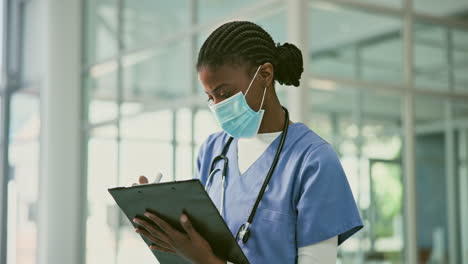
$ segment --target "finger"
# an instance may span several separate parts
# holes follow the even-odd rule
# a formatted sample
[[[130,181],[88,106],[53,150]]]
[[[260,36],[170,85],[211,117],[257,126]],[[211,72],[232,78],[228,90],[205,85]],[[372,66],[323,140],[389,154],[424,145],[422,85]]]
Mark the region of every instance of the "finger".
[[[139,182],[139,184],[147,184],[148,182],[148,181],[147,177],[143,176],[140,176],[138,180]]]
[[[154,214],[148,211],[143,214],[147,217],[160,227],[165,233],[172,237],[176,231],[176,230],[173,229],[171,225]]]
[[[180,221],[182,226],[190,238],[192,240],[197,239],[201,236],[200,235],[193,227],[191,223],[186,214],[182,214],[180,218]]]
[[[168,244],[170,244],[171,240],[165,233],[161,231],[156,229],[153,225],[142,219],[136,218],[135,217],[134,222],[138,224],[143,228],[140,229],[143,229],[147,231],[152,235],[156,237],[164,242]]]
[[[142,228],[137,228],[135,231],[148,239],[153,243],[157,244],[169,250],[172,250],[173,247],[168,243],[159,238],[159,237],[152,234],[146,230]]]
[[[152,244],[151,246],[150,244],[150,248],[151,250],[155,250],[163,252],[175,254],[175,251],[173,250],[168,249],[160,246],[156,244]]]

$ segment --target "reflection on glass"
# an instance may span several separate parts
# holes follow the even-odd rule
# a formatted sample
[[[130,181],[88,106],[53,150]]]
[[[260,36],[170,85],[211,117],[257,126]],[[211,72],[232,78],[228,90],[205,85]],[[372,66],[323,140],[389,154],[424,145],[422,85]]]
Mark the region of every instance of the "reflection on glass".
[[[402,209],[403,201],[402,166],[400,161],[390,160],[376,160],[370,159],[371,189],[372,204],[369,212],[371,220],[370,232],[372,237],[370,246],[376,260],[380,258],[384,258],[391,263],[402,263],[403,238],[403,214]]]
[[[309,11],[309,19],[311,63],[310,68],[313,73],[320,75],[351,79],[378,81],[383,81],[391,83],[402,83],[402,51],[401,22],[399,18],[368,13],[351,9],[347,9],[337,6],[320,2],[313,2]]]

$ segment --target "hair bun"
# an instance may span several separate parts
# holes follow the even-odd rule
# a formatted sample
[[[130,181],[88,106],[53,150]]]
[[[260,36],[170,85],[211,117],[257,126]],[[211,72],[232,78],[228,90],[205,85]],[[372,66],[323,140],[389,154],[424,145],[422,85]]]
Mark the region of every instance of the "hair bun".
[[[277,63],[276,63],[274,72],[275,78],[280,84],[299,86],[300,84],[300,79],[301,75],[304,70],[303,65],[302,53],[294,44],[286,43],[280,45],[279,42],[276,46],[276,57]]]

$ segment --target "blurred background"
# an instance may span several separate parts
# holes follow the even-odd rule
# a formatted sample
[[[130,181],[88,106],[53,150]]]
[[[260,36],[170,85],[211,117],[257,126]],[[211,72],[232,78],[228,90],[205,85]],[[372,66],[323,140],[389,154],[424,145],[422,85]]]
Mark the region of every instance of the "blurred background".
[[[0,264],[91,264],[156,263],[155,259],[121,214],[107,191],[109,187],[132,184],[140,174],[152,177],[160,170],[164,175],[163,181],[183,180],[192,178],[198,148],[208,135],[219,130],[205,104],[206,100],[194,66],[198,50],[210,32],[223,23],[232,20],[251,20],[262,26],[278,42],[292,42],[303,51],[305,68],[299,88],[276,85],[281,102],[290,109],[292,120],[305,123],[334,146],[341,159],[365,224],[364,228],[339,248],[338,263],[468,263],[468,0],[238,0],[234,1],[222,0],[0,0],[1,65],[0,116],[0,207]]]

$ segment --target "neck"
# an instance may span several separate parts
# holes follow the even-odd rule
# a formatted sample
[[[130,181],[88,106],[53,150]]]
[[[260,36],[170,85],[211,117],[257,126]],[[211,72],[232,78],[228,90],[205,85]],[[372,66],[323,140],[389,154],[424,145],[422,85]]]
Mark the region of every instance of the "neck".
[[[278,132],[283,130],[285,119],[285,113],[276,95],[274,95],[270,100],[266,100],[268,98],[265,98],[265,110],[259,130],[259,133],[265,133]]]

